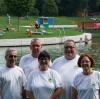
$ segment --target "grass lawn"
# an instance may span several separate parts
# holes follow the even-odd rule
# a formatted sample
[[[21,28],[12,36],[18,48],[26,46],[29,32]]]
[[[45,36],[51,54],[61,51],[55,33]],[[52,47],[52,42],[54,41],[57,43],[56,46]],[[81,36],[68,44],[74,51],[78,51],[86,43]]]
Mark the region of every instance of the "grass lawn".
[[[21,32],[7,32],[2,36],[0,36],[0,39],[6,39],[4,38],[8,39],[12,39],[23,38],[33,38],[38,37],[36,38],[50,37],[57,37],[66,36],[64,35],[69,36],[78,35],[82,33],[78,31],[80,30],[74,29],[64,29],[64,31],[61,29],[50,29],[46,30],[50,33],[40,34],[33,34],[32,37],[29,37],[26,31],[26,29],[22,29],[22,30],[19,31]]]
[[[37,18],[38,17],[30,17],[27,19],[26,19],[23,17],[19,18],[19,22],[18,20],[18,17],[12,17],[11,15],[11,21],[12,27],[16,29],[16,30],[15,32],[5,31],[5,32],[1,37],[0,35],[0,39],[10,39],[25,38],[29,38],[42,37],[40,38],[45,37],[55,37],[66,36],[64,35],[69,36],[78,35],[82,33],[78,30],[80,29],[73,28],[63,29],[65,30],[61,29],[49,29],[45,31],[49,32],[51,33],[41,35],[37,34],[33,34],[32,37],[30,37],[28,36],[26,30],[28,29],[20,26],[29,26],[35,22]],[[55,21],[54,25],[73,25],[77,23],[81,20],[85,20],[84,19],[84,17],[54,17]],[[1,16],[0,19],[0,29],[3,30],[1,29],[6,29],[7,27],[7,21],[8,21],[6,16]],[[19,26],[20,28],[18,32],[18,21],[19,23]],[[34,32],[35,31],[34,27],[32,31]],[[86,18],[85,18],[86,20],[90,18],[88,17]]]
[[[34,21],[38,18],[36,17],[29,17],[29,19],[25,19],[24,17],[19,18],[19,24],[20,29],[18,32],[18,18],[16,17],[11,17],[11,21],[12,27],[16,29],[17,31],[14,32],[6,31],[5,32],[2,37],[1,35],[0,38],[1,39],[10,39],[25,38],[29,38],[26,31],[28,29],[24,27],[20,27],[21,26],[30,26],[33,22],[34,24]],[[44,35],[37,34],[33,34],[32,37],[29,37],[31,38],[40,37],[57,37],[67,35],[65,36],[78,35],[82,33],[77,29],[73,28],[75,29],[67,28],[69,29],[52,29],[54,28],[50,29],[50,28],[45,31],[50,32],[47,34],[42,34]],[[75,20],[76,22],[75,18],[71,17],[55,17],[55,19],[54,17],[55,21],[54,25],[71,25],[76,23]],[[0,24],[0,28],[2,29],[6,29],[7,27],[7,17],[1,16],[3,17],[0,17],[1,21]],[[35,31],[34,27],[32,31],[34,32]]]

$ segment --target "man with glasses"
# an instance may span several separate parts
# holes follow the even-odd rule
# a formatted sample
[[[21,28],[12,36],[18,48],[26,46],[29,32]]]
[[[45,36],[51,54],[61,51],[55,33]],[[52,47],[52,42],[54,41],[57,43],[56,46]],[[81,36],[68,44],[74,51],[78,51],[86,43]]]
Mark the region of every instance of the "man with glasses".
[[[59,99],[71,99],[71,83],[72,83],[74,78],[77,73],[81,71],[81,70],[82,69],[78,68],[77,63],[79,56],[77,53],[77,51],[75,43],[73,40],[66,40],[64,43],[64,55],[54,60],[53,64],[51,68],[56,70],[60,75],[63,81],[63,89],[64,89],[63,93]]]
[[[25,95],[24,97],[25,94],[24,91],[25,93],[24,88],[26,83],[26,79],[23,71],[20,67],[16,66],[15,61],[16,61],[17,53],[16,49],[12,48],[10,48],[6,50],[5,54],[5,58],[6,62],[5,66],[0,66],[0,99],[25,99]]]

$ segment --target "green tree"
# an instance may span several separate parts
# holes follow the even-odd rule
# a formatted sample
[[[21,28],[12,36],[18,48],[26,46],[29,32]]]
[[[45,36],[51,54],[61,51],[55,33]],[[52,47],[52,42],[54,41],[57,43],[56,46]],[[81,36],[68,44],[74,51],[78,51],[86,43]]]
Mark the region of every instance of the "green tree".
[[[39,16],[42,16],[42,9],[44,2],[44,0],[36,0],[36,2],[35,7],[37,11]]]
[[[53,0],[44,0],[44,2],[42,10],[42,15],[49,16],[57,16],[58,14],[58,8],[56,2]]]
[[[19,30],[19,17],[24,16],[30,13],[30,11],[34,8],[35,0],[4,0],[7,7],[7,13],[9,13],[11,15],[18,16],[18,32]]]
[[[75,9],[74,8],[74,2],[75,4],[77,0],[73,1],[74,0],[60,0],[59,10],[59,14],[62,16],[72,16]]]
[[[28,2],[28,14],[31,15],[38,15],[38,13],[39,13],[37,8],[35,7],[36,3],[37,0],[27,0]]]
[[[88,12],[94,12],[96,9],[96,1],[98,0],[88,0],[88,5],[87,3],[88,8],[87,6],[88,10],[87,8]]]
[[[4,0],[7,7],[7,10],[9,14],[17,16],[23,16],[27,14],[27,13],[31,13],[29,12],[34,8],[35,2],[35,0]]]
[[[7,8],[5,4],[4,0],[0,0],[0,15],[5,15],[7,11]]]
[[[79,5],[80,12],[81,11],[89,13],[95,12],[99,12],[100,8],[100,0],[80,0]]]
[[[100,0],[97,0],[96,5],[96,11],[99,12],[100,15]]]
[[[7,13],[11,15],[19,16],[20,18],[20,16],[31,15],[37,15],[44,16],[42,15],[49,16],[58,16],[56,15],[65,16],[72,16],[77,14],[75,13],[79,11],[82,12],[100,12],[100,0],[0,0],[0,14],[3,15]]]

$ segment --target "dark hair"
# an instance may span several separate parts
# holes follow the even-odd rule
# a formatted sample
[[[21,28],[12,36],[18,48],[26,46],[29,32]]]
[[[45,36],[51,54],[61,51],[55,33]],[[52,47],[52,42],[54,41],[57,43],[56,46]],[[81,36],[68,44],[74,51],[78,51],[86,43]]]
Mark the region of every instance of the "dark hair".
[[[50,54],[46,51],[45,50],[41,52],[40,53],[38,57],[38,61],[39,60],[42,58],[48,58],[50,61]]]
[[[81,61],[84,57],[88,57],[91,62],[91,67],[95,67],[95,61],[90,54],[86,53],[82,54],[81,54],[78,60],[78,67],[81,67]]]

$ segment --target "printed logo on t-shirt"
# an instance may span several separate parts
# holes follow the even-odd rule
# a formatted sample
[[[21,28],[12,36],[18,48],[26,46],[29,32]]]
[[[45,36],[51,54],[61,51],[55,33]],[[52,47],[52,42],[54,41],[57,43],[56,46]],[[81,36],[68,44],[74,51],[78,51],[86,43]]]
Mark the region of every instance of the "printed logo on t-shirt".
[[[47,80],[50,82],[52,82],[52,79],[50,78]]]

